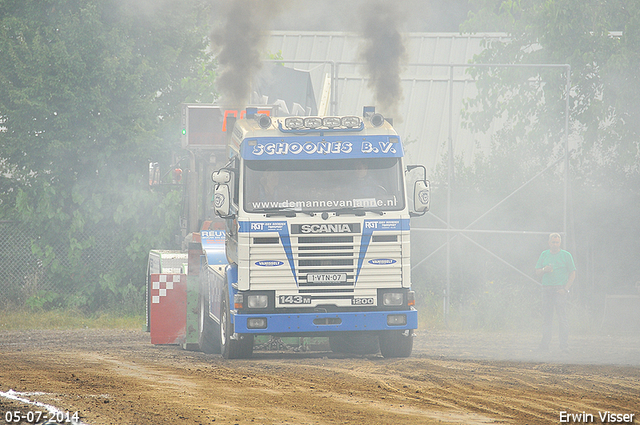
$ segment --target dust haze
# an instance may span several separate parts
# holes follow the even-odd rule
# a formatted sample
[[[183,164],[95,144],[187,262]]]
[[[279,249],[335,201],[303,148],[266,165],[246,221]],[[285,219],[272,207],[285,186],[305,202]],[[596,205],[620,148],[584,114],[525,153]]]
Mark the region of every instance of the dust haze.
[[[212,42],[219,64],[217,87],[222,95],[222,103],[228,105],[246,105],[250,97],[251,84],[266,58],[265,44],[270,30],[311,31],[340,31],[356,33],[362,38],[358,59],[365,64],[359,70],[368,79],[378,112],[399,122],[402,118],[399,108],[405,96],[400,77],[408,61],[408,50],[403,35],[409,31],[445,31],[456,32],[466,12],[463,2],[411,1],[396,2],[384,0],[342,2],[333,0],[284,2],[223,1],[215,2],[215,28],[212,34]],[[510,346],[508,336],[504,346],[494,350],[497,357],[547,361],[534,353],[540,337],[539,314],[540,290],[533,282],[497,273],[485,253],[479,251],[471,254],[467,244],[452,266],[463,287],[454,288],[450,298],[457,304],[466,333],[483,333],[497,323],[520,337],[520,346]],[[532,272],[538,255],[547,248],[544,236],[539,243],[531,240],[515,242],[510,239],[491,248],[527,273]],[[525,219],[515,210],[501,212],[493,223],[485,222],[482,227],[488,229],[519,228]],[[433,273],[433,269],[425,273],[422,267],[415,279],[416,291],[439,291],[437,280],[442,281],[442,270]],[[589,345],[586,335],[611,335],[603,319],[601,328],[587,330],[578,325],[575,334],[575,347]],[[592,306],[589,311],[574,311],[573,320],[581,326],[590,314],[601,311],[602,306]],[[431,304],[419,305],[420,310],[442,309],[441,291],[434,296]],[[596,359],[591,350],[589,357],[582,360],[605,363],[609,361],[626,362],[630,358],[614,359],[608,354]],[[580,279],[585,275],[585,258],[572,248]],[[428,236],[418,233],[413,236],[412,244],[420,245]],[[415,262],[430,252],[412,248]],[[531,227],[537,229],[558,229],[546,222]],[[471,211],[476,205],[459,206],[457,211]],[[509,284],[497,289],[494,282],[500,280]],[[466,351],[470,356],[479,355],[470,349]],[[483,355],[492,351],[488,346]],[[458,348],[465,344],[457,340]]]

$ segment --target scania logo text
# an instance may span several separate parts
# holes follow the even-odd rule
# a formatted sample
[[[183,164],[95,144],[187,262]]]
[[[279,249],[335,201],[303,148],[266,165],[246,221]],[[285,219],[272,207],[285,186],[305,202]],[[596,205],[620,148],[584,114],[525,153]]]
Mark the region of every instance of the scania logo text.
[[[296,234],[300,234],[335,233],[360,233],[360,223],[343,223],[341,224],[308,224],[292,225],[292,233]]]
[[[302,233],[350,233],[351,231],[349,225],[345,224],[323,224],[321,225],[301,225],[301,229],[300,229]]]

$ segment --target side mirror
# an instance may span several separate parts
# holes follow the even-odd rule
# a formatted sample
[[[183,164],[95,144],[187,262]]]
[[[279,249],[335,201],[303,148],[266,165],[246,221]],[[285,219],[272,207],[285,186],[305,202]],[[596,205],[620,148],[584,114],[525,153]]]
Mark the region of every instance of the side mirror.
[[[214,199],[214,206],[216,214],[222,218],[231,218],[230,203],[230,190],[228,184],[220,184],[215,188]]]
[[[220,169],[222,170],[214,171],[211,176],[213,182],[220,185],[229,183],[232,179],[233,178],[233,174],[230,170],[224,169]]]
[[[414,185],[414,208],[416,212],[424,214],[429,210],[430,206],[430,182],[427,180],[417,180]]]

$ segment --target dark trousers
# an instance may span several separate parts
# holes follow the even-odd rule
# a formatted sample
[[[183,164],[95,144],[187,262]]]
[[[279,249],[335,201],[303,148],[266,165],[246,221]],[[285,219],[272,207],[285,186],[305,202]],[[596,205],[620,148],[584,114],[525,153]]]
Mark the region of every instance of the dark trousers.
[[[559,341],[561,349],[566,349],[568,341],[568,329],[567,306],[567,300],[568,296],[565,292],[557,293],[563,286],[543,286],[542,308],[543,318],[543,327],[541,348],[548,349],[552,335],[554,310],[557,316],[559,324]]]

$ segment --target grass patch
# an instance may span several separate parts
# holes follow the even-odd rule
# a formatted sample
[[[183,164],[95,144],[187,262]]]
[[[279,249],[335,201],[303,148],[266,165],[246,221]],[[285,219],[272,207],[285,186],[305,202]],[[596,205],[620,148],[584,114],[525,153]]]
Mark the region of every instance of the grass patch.
[[[75,310],[63,310],[59,309],[46,311],[33,311],[29,309],[15,310],[6,309],[0,311],[0,331],[10,331],[44,329],[66,330],[87,328],[98,329],[142,329],[145,324],[145,319],[144,315],[138,315],[124,314],[113,312],[99,312],[88,315]]]

